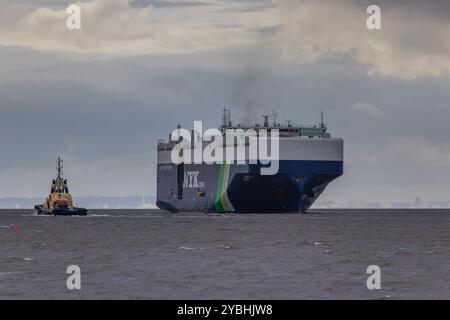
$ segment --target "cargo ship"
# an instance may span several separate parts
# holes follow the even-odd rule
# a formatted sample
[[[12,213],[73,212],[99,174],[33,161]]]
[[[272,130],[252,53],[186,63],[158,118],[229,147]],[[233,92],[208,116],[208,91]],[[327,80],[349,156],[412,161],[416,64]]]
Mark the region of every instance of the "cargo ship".
[[[305,213],[325,189],[329,183],[343,174],[343,139],[331,137],[323,120],[323,112],[319,124],[310,126],[294,125],[289,120],[284,124],[277,123],[276,114],[263,116],[263,123],[246,123],[232,124],[230,109],[224,109],[220,131],[224,135],[229,130],[253,130],[259,135],[261,131],[270,132],[278,131],[279,146],[278,169],[277,174],[265,175],[261,173],[267,163],[247,161],[243,163],[229,163],[225,160],[221,163],[174,163],[172,153],[182,138],[174,141],[171,133],[169,141],[159,140],[157,148],[157,205],[160,209],[172,212],[210,212],[223,213],[227,212],[244,213]],[[224,137],[223,149],[230,148]],[[182,152],[194,152],[194,142],[189,142],[193,149]],[[192,141],[196,140],[194,131],[192,131]],[[273,123],[268,122],[273,116]]]
[[[71,216],[86,216],[88,211],[84,208],[79,208],[74,206],[73,202],[73,198],[69,192],[68,183],[67,179],[63,179],[63,162],[62,158],[58,157],[57,162],[57,174],[56,179],[53,179],[51,185],[51,190],[49,195],[43,204],[35,206],[36,213],[39,215]]]

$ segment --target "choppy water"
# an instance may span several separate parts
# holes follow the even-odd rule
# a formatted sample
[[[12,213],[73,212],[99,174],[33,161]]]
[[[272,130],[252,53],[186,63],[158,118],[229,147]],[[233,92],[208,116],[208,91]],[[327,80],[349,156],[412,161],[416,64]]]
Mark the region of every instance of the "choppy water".
[[[305,215],[255,215],[167,214],[157,211],[124,210],[120,211],[103,210],[91,211],[89,217],[46,217],[34,216],[32,211],[0,210],[0,299],[64,299],[68,298],[99,299],[321,299],[450,298],[450,211],[414,210],[379,211],[337,210]],[[82,290],[69,291],[66,287],[66,267],[73,264],[81,267]],[[373,264],[380,265],[382,289],[369,291],[366,286],[366,267]]]

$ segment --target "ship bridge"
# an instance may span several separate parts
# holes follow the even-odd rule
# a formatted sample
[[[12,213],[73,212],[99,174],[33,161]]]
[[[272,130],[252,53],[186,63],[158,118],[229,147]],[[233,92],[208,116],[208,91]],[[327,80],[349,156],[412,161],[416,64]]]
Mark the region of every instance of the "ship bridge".
[[[321,114],[321,122],[317,125],[293,125],[291,120],[287,120],[285,124],[277,123],[277,115],[274,111],[271,115],[263,115],[262,117],[264,120],[262,125],[257,123],[252,124],[244,123],[240,123],[236,125],[232,124],[230,110],[225,108],[223,110],[221,131],[224,133],[228,130],[247,130],[254,129],[257,133],[260,129],[264,129],[269,132],[275,129],[279,131],[279,137],[298,137],[321,138],[330,138],[330,134],[327,132],[327,128],[323,119],[323,111]],[[272,116],[273,121],[271,124],[269,120]]]
[[[323,111],[321,114],[321,122],[316,125],[299,125],[293,124],[291,120],[287,120],[284,124],[277,122],[277,114],[273,112],[272,115],[263,115],[263,124],[255,123],[243,123],[233,124],[231,120],[231,113],[229,109],[224,108],[222,116],[222,125],[220,126],[220,130],[224,136],[228,130],[243,130],[244,132],[248,130],[254,130],[258,136],[259,130],[265,129],[268,134],[272,130],[278,130],[280,138],[293,138],[297,137],[308,138],[329,138],[332,136],[327,131],[327,127],[324,122]],[[173,146],[178,143],[175,141],[171,141],[171,137],[170,135],[168,143],[163,140],[158,140],[158,151],[165,151],[172,150]],[[271,117],[273,118],[273,122],[269,122]],[[182,128],[179,124],[177,128]],[[192,136],[194,133],[192,130]]]

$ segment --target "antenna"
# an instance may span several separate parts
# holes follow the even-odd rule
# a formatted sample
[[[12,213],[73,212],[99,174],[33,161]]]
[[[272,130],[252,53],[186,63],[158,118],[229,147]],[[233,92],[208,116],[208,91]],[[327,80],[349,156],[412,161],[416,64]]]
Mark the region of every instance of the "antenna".
[[[84,174],[84,192],[86,198],[87,196],[87,167],[85,167]]]
[[[181,141],[182,139],[181,134],[180,136],[181,131],[180,133],[181,129],[181,125],[179,123],[177,126],[177,135],[178,141]]]

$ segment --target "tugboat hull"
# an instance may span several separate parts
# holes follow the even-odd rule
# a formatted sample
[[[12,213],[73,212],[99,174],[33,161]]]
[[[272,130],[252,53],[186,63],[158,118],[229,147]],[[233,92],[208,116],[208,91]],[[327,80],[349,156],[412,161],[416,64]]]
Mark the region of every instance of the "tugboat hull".
[[[42,206],[43,205],[37,205],[39,206],[35,206],[36,211],[38,215],[59,216],[86,216],[87,214],[87,209],[83,208],[75,208],[77,207],[69,208],[61,208],[47,209]]]

